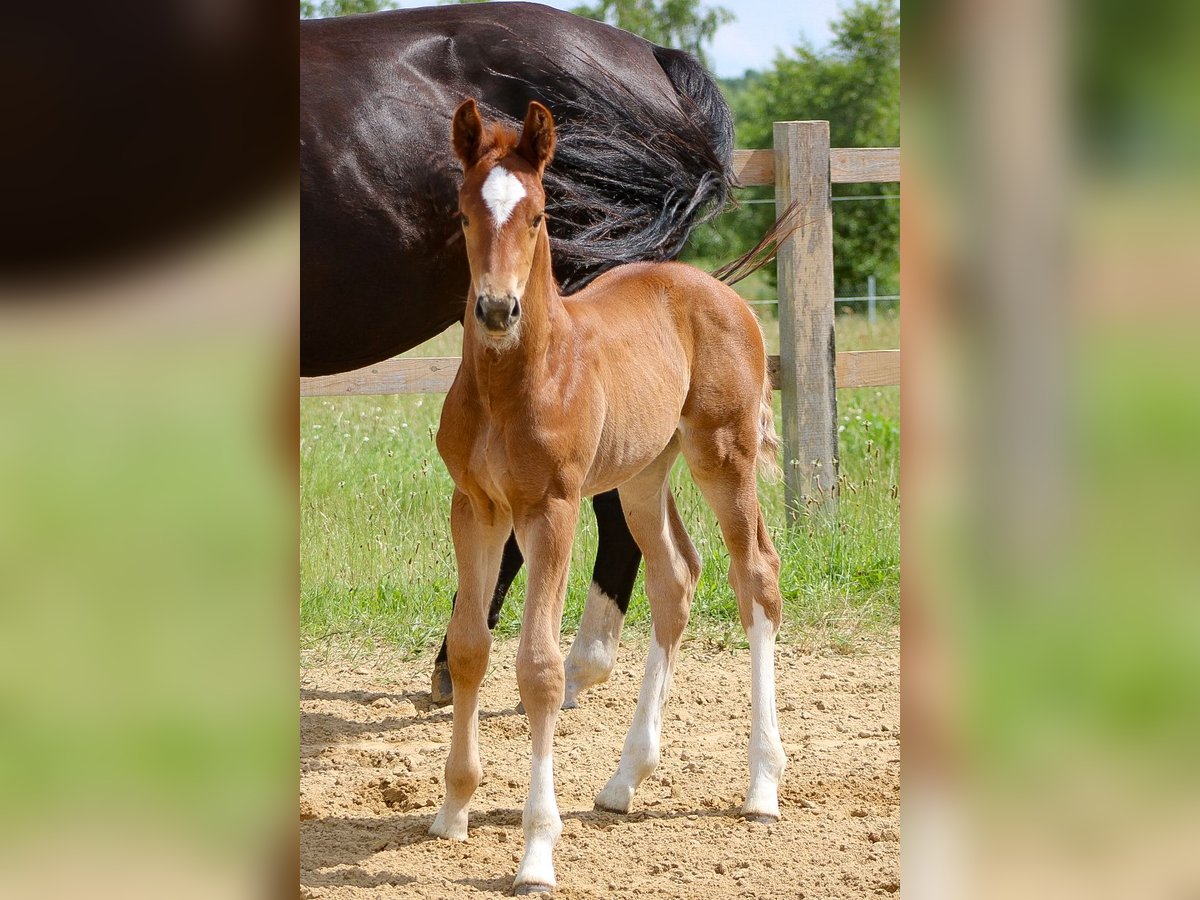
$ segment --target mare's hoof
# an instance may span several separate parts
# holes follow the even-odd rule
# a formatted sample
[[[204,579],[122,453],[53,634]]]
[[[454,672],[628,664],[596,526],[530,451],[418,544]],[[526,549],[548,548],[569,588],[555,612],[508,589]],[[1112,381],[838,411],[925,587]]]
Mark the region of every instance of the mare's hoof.
[[[523,896],[539,894],[548,894],[553,892],[554,888],[549,885],[538,883],[528,883],[514,887],[514,895],[519,896]]]
[[[572,709],[577,708],[578,704],[577,700],[574,698],[565,698],[561,708],[564,709]]]
[[[448,668],[444,665],[435,665],[431,681],[431,703],[433,707],[439,708],[453,704],[453,689],[452,680]]]
[[[779,820],[779,816],[774,816],[762,814],[746,814],[741,817],[749,822],[757,823],[767,825],[776,824]]]

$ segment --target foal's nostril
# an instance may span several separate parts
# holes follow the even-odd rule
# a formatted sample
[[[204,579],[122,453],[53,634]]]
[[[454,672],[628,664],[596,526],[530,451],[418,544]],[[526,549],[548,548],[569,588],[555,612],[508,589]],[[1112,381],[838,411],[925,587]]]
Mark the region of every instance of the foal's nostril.
[[[479,295],[475,307],[475,318],[490,332],[501,332],[508,331],[516,322],[520,314],[519,302],[511,295],[500,297],[487,295]]]

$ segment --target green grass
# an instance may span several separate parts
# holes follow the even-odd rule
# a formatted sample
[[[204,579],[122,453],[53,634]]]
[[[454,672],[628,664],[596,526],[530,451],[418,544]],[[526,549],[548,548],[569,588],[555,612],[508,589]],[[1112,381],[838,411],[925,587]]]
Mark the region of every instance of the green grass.
[[[457,580],[449,531],[449,502],[453,487],[434,444],[443,395],[375,396],[301,399],[301,628],[307,647],[332,642],[345,646],[392,647],[408,654],[434,646],[444,633]],[[782,587],[785,599],[785,639],[850,650],[859,634],[888,634],[899,622],[899,388],[839,390],[841,501],[836,518],[806,517],[793,530],[784,529],[783,484],[760,484],[760,496],[766,518],[783,560]],[[690,636],[735,645],[743,642],[734,598],[726,580],[728,558],[715,520],[680,462],[672,478],[681,515],[705,563],[692,614]],[[595,522],[587,503],[577,529],[563,630],[576,629],[590,580],[596,542]],[[899,319],[894,313],[883,313],[873,327],[857,315],[839,315],[836,330],[839,350],[899,347]],[[523,573],[514,585],[497,630],[502,637],[517,633],[524,587]],[[457,356],[461,348],[461,329],[455,328],[409,354],[417,356]],[[639,576],[626,628],[647,630],[648,611]],[[771,353],[777,347],[777,329],[769,308],[759,307]]]

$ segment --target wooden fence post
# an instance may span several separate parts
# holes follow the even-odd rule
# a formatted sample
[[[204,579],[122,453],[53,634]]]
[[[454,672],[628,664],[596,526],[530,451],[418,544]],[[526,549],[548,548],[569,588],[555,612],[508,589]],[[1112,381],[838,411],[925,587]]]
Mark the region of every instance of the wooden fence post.
[[[781,243],[777,254],[780,343],[780,385],[782,399],[785,493],[789,522],[793,522],[810,502],[831,510],[836,504],[837,417],[835,373],[834,296],[829,123],[825,121],[774,122],[776,205],[779,216],[793,203],[798,203],[797,215],[804,226]]]

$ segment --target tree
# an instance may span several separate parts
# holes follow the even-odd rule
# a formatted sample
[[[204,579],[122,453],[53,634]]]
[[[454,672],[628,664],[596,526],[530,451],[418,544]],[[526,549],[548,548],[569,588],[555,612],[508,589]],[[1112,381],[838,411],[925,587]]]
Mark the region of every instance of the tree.
[[[362,13],[367,13],[394,8],[395,4],[390,0],[318,0],[300,0],[300,18],[323,18]]]
[[[857,0],[832,26],[834,36],[828,49],[819,52],[803,41],[791,54],[779,53],[770,69],[721,84],[735,114],[738,146],[752,148],[772,147],[772,123],[780,120],[829,119],[832,147],[899,146],[899,11],[895,0]],[[895,200],[866,200],[835,203],[834,213],[835,294],[839,296],[862,295],[868,275],[877,275],[880,294],[898,292],[899,207]],[[697,234],[690,255],[718,261],[730,258],[752,244],[773,222],[774,206],[769,204],[744,207]],[[834,196],[878,196],[897,192],[892,184],[834,185]],[[773,196],[768,188],[758,196]]]
[[[722,6],[709,7],[700,5],[700,0],[598,0],[594,5],[580,5],[570,10],[575,14],[622,28],[657,44],[687,51],[695,55],[707,66],[709,62],[705,47],[709,45],[720,26],[734,20],[734,13]]]

